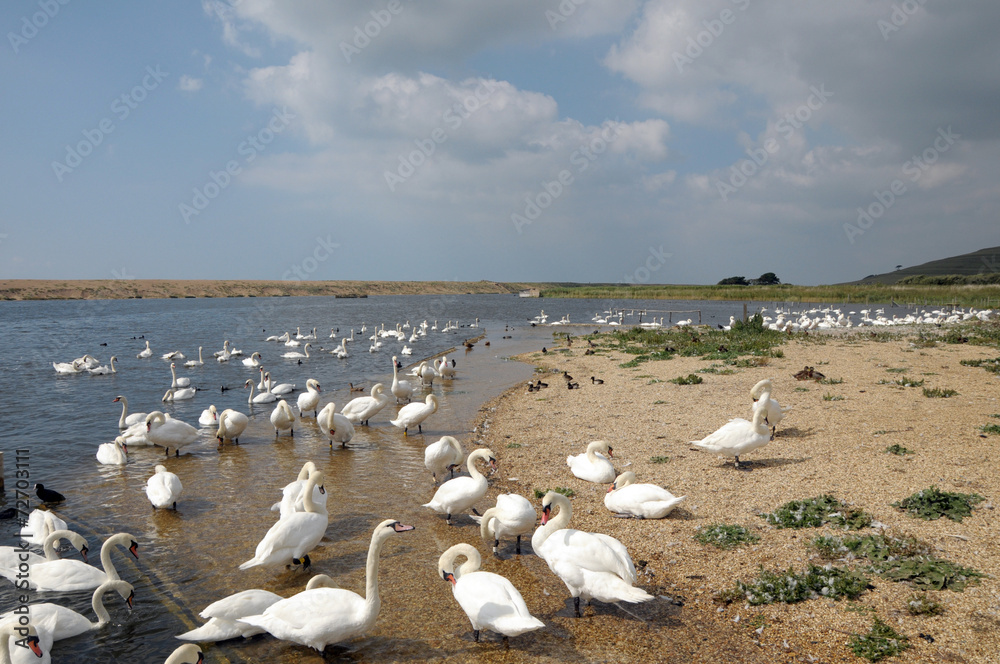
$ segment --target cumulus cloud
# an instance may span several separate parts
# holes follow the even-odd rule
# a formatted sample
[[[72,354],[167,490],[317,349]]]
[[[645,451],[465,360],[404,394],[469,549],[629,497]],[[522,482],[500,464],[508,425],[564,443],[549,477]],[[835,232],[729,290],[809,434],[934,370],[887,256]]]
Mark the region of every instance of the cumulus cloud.
[[[188,75],[182,75],[179,80],[178,89],[187,92],[195,92],[199,90],[203,87],[203,79],[192,77]]]

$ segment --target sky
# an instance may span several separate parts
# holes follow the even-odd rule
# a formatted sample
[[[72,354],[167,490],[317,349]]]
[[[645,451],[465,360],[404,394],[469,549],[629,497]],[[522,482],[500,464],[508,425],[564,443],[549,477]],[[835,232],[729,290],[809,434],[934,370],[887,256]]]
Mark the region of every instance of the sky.
[[[0,278],[413,280],[703,283],[773,272],[786,284],[837,283],[999,244],[998,224],[1000,141],[1000,4],[992,0],[802,0],[792,3],[739,0],[247,0],[157,1],[8,0],[0,5],[0,118]]]

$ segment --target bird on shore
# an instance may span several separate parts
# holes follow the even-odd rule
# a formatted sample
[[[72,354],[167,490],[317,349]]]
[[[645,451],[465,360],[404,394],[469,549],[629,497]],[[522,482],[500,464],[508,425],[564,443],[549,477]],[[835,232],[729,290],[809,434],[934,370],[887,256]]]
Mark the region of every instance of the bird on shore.
[[[457,477],[449,480],[440,486],[430,502],[423,505],[446,515],[446,524],[451,525],[451,515],[467,511],[486,494],[488,487],[487,478],[477,469],[475,461],[484,460],[492,470],[496,470],[497,466],[495,456],[489,448],[480,448],[469,454],[466,461],[470,475]]]
[[[746,454],[767,444],[771,439],[771,432],[766,420],[767,414],[765,407],[755,411],[752,422],[741,418],[732,419],[716,431],[699,441],[691,441],[692,444],[712,452],[734,457],[734,467],[740,469],[739,456]]]
[[[36,496],[44,503],[51,503],[62,502],[66,500],[65,496],[57,491],[45,488],[42,483],[36,483],[35,486]]]
[[[516,554],[521,554],[521,536],[533,533],[537,516],[534,508],[528,499],[518,494],[499,494],[497,499],[495,507],[489,508],[480,516],[471,517],[480,524],[480,533],[482,538],[492,549],[493,553],[498,557],[499,539],[503,537],[516,537],[515,550]]]
[[[771,379],[765,379],[758,382],[752,389],[750,393],[753,400],[752,410],[766,409],[766,418],[771,427],[772,439],[773,439],[777,425],[793,407],[789,406],[782,406],[774,399],[771,396],[773,385]]]
[[[568,383],[567,384],[567,388],[571,390],[574,389],[579,389],[580,387],[578,383],[574,382],[570,382]]]
[[[596,385],[604,384],[604,380],[602,379],[598,379],[593,376],[591,378],[592,384],[598,384]]]
[[[202,664],[204,661],[204,655],[200,647],[193,643],[189,643],[180,646],[173,651],[164,662],[164,664]]]
[[[807,380],[811,379],[812,375],[812,367],[806,366],[803,369],[792,376],[798,380]]]
[[[605,484],[613,482],[616,476],[613,466],[610,460],[613,456],[613,449],[608,442],[599,440],[589,443],[585,453],[567,457],[567,464],[575,477],[591,482]]]
[[[662,487],[652,484],[637,484],[635,473],[631,471],[626,471],[618,476],[610,486],[604,498],[604,505],[618,517],[630,517],[642,519],[658,519],[666,517],[674,508],[678,504],[684,500],[685,496],[677,497]]]

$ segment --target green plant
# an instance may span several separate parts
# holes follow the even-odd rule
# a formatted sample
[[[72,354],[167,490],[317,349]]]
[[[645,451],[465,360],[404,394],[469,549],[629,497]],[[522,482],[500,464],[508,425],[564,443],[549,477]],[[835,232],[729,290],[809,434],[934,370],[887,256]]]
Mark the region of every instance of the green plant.
[[[758,577],[750,582],[736,581],[734,587],[719,594],[719,599],[728,603],[735,601],[745,601],[751,605],[757,605],[779,603],[795,603],[821,597],[836,599],[844,598],[855,599],[869,587],[869,581],[863,574],[857,571],[839,567],[810,565],[805,572],[797,573],[790,568],[786,571],[773,572],[761,568]]]
[[[968,568],[953,562],[928,556],[916,556],[914,557],[887,561],[878,567],[877,571],[882,576],[894,581],[906,581],[923,590],[949,590],[961,592],[968,585],[978,585],[984,574],[972,568]]]
[[[534,490],[534,495],[536,499],[542,499],[550,490],[568,497],[572,497],[575,495],[575,491],[571,488],[557,487],[556,488],[543,490],[537,489]]]
[[[703,379],[699,376],[693,373],[688,375],[685,377],[678,377],[670,380],[669,382],[674,383],[678,385],[682,385],[699,384],[703,383]]]
[[[864,559],[874,563],[929,554],[930,546],[912,536],[898,537],[877,534],[857,537],[841,537],[819,536],[813,539],[812,544],[824,559]]]
[[[825,524],[830,524],[850,530],[855,530],[870,526],[872,517],[861,510],[854,509],[830,495],[823,495],[818,497],[804,500],[790,501],[773,512],[762,515],[767,522],[779,528],[797,528],[818,527]]]
[[[893,381],[895,385],[899,385],[905,387],[921,387],[924,383],[924,379],[917,380],[911,379],[905,376]]]
[[[810,391],[809,388],[797,387],[793,389],[796,392],[806,392]]]
[[[945,388],[923,388],[923,396],[930,398],[938,397],[941,398],[946,398],[959,394],[956,390]]]
[[[965,494],[953,492],[942,492],[933,485],[928,489],[921,490],[902,500],[891,504],[895,507],[905,510],[911,515],[926,520],[934,520],[944,517],[959,522],[965,517],[972,514],[973,506],[984,500],[982,496],[975,494]]]
[[[693,539],[701,543],[723,549],[732,549],[741,545],[752,544],[760,540],[760,536],[753,533],[743,526],[717,523],[698,529]]]
[[[898,655],[910,647],[907,637],[898,633],[890,626],[882,621],[879,617],[875,615],[872,626],[867,634],[862,635],[852,634],[849,641],[849,647],[856,656],[867,659],[872,662],[876,662],[886,658]]]
[[[981,427],[981,431],[988,434],[996,435],[1000,435],[1000,425],[994,424],[988,424]]]
[[[668,456],[654,456],[650,458],[651,463],[660,464],[669,462],[671,458]]]
[[[664,382],[660,379],[656,378],[653,378],[647,381],[647,385],[658,384]]]
[[[845,397],[838,395],[834,395],[830,393],[823,394],[823,401],[836,401],[845,400]]]
[[[944,609],[943,605],[929,598],[926,593],[919,593],[911,596],[907,601],[907,610],[910,615],[938,615],[943,613]]]
[[[907,370],[907,368],[887,368],[886,370],[887,372],[896,373],[905,373]]]
[[[894,444],[887,447],[885,451],[888,453],[896,455],[901,456],[908,454],[913,454],[913,452],[907,448],[898,444]]]
[[[522,445],[518,443],[509,443],[505,446],[509,449],[517,449],[522,447]]]
[[[662,400],[658,400],[653,402],[653,405],[663,405],[667,403],[667,402]]]

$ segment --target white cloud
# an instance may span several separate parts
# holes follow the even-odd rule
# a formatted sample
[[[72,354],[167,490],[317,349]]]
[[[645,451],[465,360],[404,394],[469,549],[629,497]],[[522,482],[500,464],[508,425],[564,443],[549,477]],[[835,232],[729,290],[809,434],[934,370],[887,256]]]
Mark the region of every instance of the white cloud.
[[[187,92],[195,92],[201,89],[203,86],[204,81],[202,79],[196,78],[186,75],[182,75],[179,80],[178,89]]]

